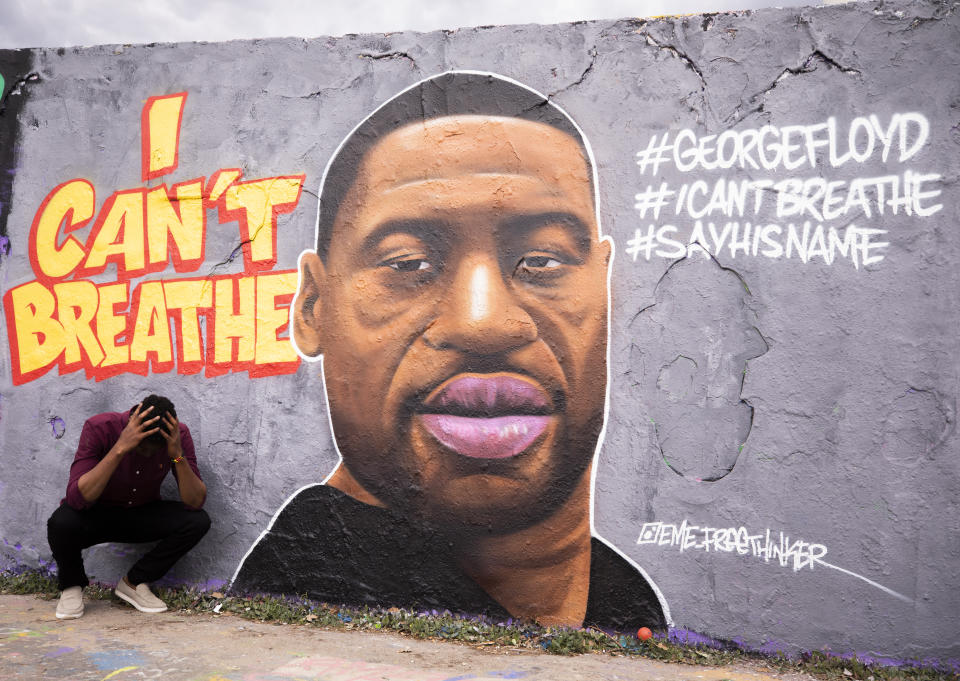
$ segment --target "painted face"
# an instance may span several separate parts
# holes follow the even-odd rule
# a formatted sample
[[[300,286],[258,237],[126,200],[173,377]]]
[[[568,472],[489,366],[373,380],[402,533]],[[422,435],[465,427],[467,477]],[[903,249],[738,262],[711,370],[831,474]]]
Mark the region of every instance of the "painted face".
[[[424,516],[435,523],[505,530],[543,517],[559,507],[588,469],[602,424],[606,383],[607,283],[610,243],[599,239],[588,166],[576,141],[557,129],[531,121],[483,116],[452,116],[406,126],[386,136],[368,152],[335,220],[326,262],[309,252],[302,258],[302,278],[294,315],[296,339],[304,353],[324,353],[324,371],[335,435],[347,469],[368,490],[389,506]]]

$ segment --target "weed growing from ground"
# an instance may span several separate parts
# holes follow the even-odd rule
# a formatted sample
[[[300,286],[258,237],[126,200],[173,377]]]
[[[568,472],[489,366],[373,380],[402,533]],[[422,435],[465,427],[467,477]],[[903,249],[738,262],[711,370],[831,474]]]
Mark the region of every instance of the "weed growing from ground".
[[[259,595],[241,597],[187,587],[161,588],[155,589],[171,610],[187,613],[230,614],[257,621],[365,631],[390,631],[420,639],[445,639],[473,645],[536,649],[559,655],[595,653],[642,657],[668,662],[701,665],[725,665],[747,661],[759,662],[776,671],[800,671],[823,679],[849,681],[960,681],[960,673],[918,663],[897,667],[866,664],[860,660],[813,652],[794,658],[783,656],[766,656],[723,642],[720,647],[674,642],[660,635],[643,642],[630,635],[612,635],[595,629],[545,628],[534,623],[515,620],[495,622],[486,618],[453,614],[447,611],[416,612],[402,609],[354,608],[318,603],[309,599]],[[48,571],[19,570],[0,572],[0,594],[37,594],[40,598],[53,599],[59,595],[55,579]],[[109,585],[93,584],[84,592],[87,598],[118,601]]]

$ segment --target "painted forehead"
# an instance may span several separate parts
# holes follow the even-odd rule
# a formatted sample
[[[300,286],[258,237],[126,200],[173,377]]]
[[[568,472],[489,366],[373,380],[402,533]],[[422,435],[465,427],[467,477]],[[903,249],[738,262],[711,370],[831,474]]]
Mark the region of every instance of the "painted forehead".
[[[415,122],[390,133],[377,143],[366,155],[357,180],[369,190],[380,191],[410,183],[435,179],[448,179],[459,175],[502,174],[526,175],[537,178],[542,182],[584,192],[592,203],[590,168],[579,144],[571,135],[545,124],[511,117],[456,115]]]

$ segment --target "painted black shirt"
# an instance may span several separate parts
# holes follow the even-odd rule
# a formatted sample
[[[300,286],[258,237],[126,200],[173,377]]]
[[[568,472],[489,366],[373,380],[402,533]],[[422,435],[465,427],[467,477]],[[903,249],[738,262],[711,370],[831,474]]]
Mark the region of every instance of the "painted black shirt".
[[[364,504],[329,486],[317,485],[301,491],[284,507],[268,533],[262,537],[245,560],[231,588],[234,593],[306,594],[311,599],[330,603],[380,607],[398,606],[417,610],[446,609],[455,612],[484,615],[502,621],[510,615],[457,566],[447,539],[437,532],[412,525],[406,518],[389,510]],[[640,573],[607,545],[593,538],[588,603],[584,624],[615,631],[634,631],[642,625],[656,630],[665,627],[664,615],[653,589]]]

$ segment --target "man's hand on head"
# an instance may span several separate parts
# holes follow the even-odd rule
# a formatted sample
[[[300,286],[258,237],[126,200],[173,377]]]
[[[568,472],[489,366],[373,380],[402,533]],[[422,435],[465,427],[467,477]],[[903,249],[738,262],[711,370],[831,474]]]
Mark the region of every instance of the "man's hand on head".
[[[122,431],[115,447],[122,456],[137,448],[143,440],[159,430],[158,417],[149,418],[150,413],[154,410],[152,406],[143,408],[141,402],[131,411],[127,424]]]
[[[167,452],[176,478],[181,499],[188,507],[199,509],[203,504],[206,497],[206,487],[195,471],[191,462],[184,456],[179,421],[170,413],[166,413],[163,418],[161,432],[167,443]]]
[[[162,431],[163,436],[167,443],[167,453],[172,462],[176,462],[182,458],[182,450],[180,434],[179,422],[173,415],[168,412],[163,418]]]

